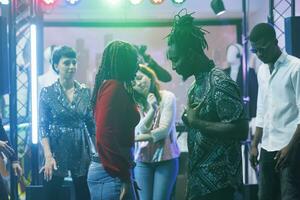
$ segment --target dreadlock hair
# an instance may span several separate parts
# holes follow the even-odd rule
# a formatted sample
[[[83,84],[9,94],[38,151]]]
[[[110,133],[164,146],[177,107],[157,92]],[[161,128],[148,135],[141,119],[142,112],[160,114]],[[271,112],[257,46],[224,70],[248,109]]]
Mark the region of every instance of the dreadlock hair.
[[[98,92],[102,85],[105,80],[114,79],[126,83],[130,85],[131,80],[134,78],[132,72],[137,69],[137,54],[136,50],[133,46],[126,42],[120,41],[113,41],[107,45],[103,52],[102,61],[99,67],[95,78],[95,82],[92,96],[91,101],[91,105],[94,111],[96,103]]]
[[[168,45],[175,44],[182,53],[187,52],[191,49],[199,53],[204,54],[204,50],[209,48],[208,47],[207,42],[205,38],[205,34],[209,32],[207,31],[202,28],[195,25],[194,24],[194,18],[191,16],[195,13],[187,13],[187,9],[182,9],[179,13],[175,15],[173,24],[172,29],[169,35],[167,36],[168,40]],[[181,13],[186,12],[183,14]]]
[[[156,73],[149,67],[143,64],[140,64],[139,67],[139,72],[143,73],[145,75],[150,79],[151,83],[149,93],[153,93],[156,98],[158,103],[160,103],[161,99],[160,91],[160,87],[158,82]],[[137,103],[143,106],[143,109],[145,109],[148,107],[146,106],[147,100],[146,102],[147,96],[145,97],[134,90],[133,95],[134,93],[134,98],[136,102]]]
[[[56,46],[58,47],[53,47],[53,51],[51,61],[52,69],[58,74],[59,72],[57,68],[56,69],[56,64],[57,66],[59,62],[62,57],[71,58],[76,58],[77,56],[76,51],[72,48],[68,46]]]

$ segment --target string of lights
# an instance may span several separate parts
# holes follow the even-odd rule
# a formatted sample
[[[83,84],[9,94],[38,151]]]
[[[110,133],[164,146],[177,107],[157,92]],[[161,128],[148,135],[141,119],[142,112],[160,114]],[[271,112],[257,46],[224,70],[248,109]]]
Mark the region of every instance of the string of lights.
[[[220,15],[226,12],[224,4],[222,0],[211,0],[210,5],[213,11],[216,15]],[[85,0],[39,0],[45,7],[45,5],[51,7],[53,10],[54,5],[58,3],[59,2],[65,1],[66,3],[70,5],[74,5],[79,3]],[[142,4],[142,3],[147,0],[105,0],[111,5],[115,5],[116,6],[122,2],[128,2],[133,5],[138,5]],[[175,5],[181,5],[185,3],[187,1],[185,0],[169,0],[170,1]],[[155,5],[159,5],[163,3],[168,0],[148,0],[149,1],[153,4]],[[5,0],[1,0],[0,1],[0,2],[4,2]],[[7,1],[9,1],[10,0],[6,0]]]
[[[39,0],[43,3],[47,5],[55,4],[55,3],[60,0]],[[140,4],[144,1],[142,0],[127,0],[125,1],[129,1],[131,4],[136,5]],[[74,5],[80,2],[80,0],[65,0],[65,2],[69,4]],[[148,0],[153,4],[161,4],[166,0]],[[170,0],[175,4],[182,4],[187,0]],[[10,0],[0,0],[0,2],[7,2]]]
[[[224,13],[226,11],[225,8],[224,4],[222,0],[212,0],[210,4],[211,7],[213,11],[216,15],[220,15]],[[116,5],[122,2],[126,1],[133,5],[138,5],[142,3],[143,3],[144,0],[106,0],[111,4]],[[60,1],[64,1],[62,0],[38,0],[43,3],[42,4],[50,6],[52,6],[56,4]],[[79,3],[85,0],[64,0],[67,4],[72,5],[74,5]],[[165,2],[167,0],[147,0],[149,1],[153,4],[155,5],[159,5]],[[185,4],[186,0],[168,0],[170,1],[174,4],[177,5]],[[2,2],[7,2],[10,0],[0,0],[0,4]]]

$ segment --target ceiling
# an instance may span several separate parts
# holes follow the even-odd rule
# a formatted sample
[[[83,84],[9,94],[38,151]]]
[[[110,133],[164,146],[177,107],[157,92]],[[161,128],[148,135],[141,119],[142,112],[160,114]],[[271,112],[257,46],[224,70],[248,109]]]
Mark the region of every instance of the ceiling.
[[[170,19],[183,8],[187,8],[188,12],[197,12],[193,15],[200,19],[208,18],[211,19],[216,18],[210,6],[210,0],[187,0],[181,5],[174,5],[171,0],[165,0],[161,5],[154,5],[148,0],[144,0],[140,5],[131,5],[128,1],[130,0],[122,0],[122,4],[114,7],[107,4],[107,0],[81,0],[77,5],[73,6],[67,5],[64,1],[54,8],[50,9],[45,12],[45,20],[51,21],[86,20],[90,21],[97,20],[125,20],[130,19],[143,20],[148,19],[153,20]],[[242,0],[223,0],[227,12],[218,18],[242,18]],[[249,13],[265,12],[266,13],[268,9],[268,0],[248,0],[249,4]]]

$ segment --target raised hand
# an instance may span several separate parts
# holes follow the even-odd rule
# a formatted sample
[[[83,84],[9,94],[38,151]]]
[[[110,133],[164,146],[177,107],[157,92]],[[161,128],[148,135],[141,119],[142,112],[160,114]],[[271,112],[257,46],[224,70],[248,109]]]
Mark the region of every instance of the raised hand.
[[[193,123],[198,119],[200,119],[199,114],[199,110],[203,107],[203,103],[201,101],[201,103],[189,105],[188,106],[185,111],[186,117],[186,119],[189,125],[192,126],[193,126]]]
[[[12,157],[14,153],[14,149],[12,148],[8,145],[8,141],[1,141],[0,139],[0,152],[4,153],[8,158]]]
[[[150,107],[152,107],[155,111],[157,109],[158,105],[157,99],[156,98],[154,94],[153,93],[149,93],[148,98],[147,96],[147,101]]]
[[[17,161],[16,161],[12,163],[12,166],[14,173],[15,176],[19,176],[23,175],[23,169],[21,167],[19,162]]]

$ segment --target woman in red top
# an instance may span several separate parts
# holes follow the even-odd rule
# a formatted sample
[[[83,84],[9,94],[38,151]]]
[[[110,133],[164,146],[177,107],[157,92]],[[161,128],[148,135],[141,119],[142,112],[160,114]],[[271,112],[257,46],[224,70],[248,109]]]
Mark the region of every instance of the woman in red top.
[[[114,41],[107,46],[104,51],[102,61],[96,76],[94,89],[91,102],[94,109],[94,113],[96,124],[96,142],[97,154],[93,156],[93,161],[90,166],[88,176],[88,183],[92,200],[101,200],[122,199],[127,200],[136,199],[132,185],[132,170],[134,165],[133,158],[134,136],[134,130],[139,121],[139,114],[132,96],[132,87],[131,83],[134,78],[138,68],[137,61],[137,54],[135,49],[128,43],[120,41]]]

